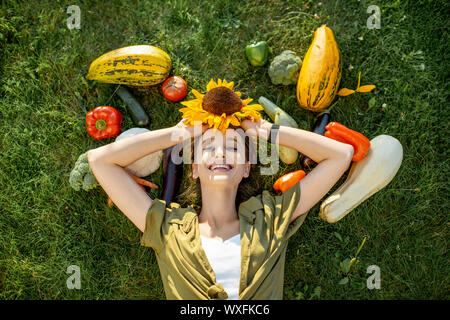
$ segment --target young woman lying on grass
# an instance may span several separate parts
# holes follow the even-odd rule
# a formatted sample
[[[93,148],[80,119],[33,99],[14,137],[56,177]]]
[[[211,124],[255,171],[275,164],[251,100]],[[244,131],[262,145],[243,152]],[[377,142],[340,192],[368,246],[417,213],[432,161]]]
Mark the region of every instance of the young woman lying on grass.
[[[230,147],[225,138],[237,139],[242,144],[241,136],[228,134],[234,129],[227,129],[225,137],[218,129],[214,138],[197,144],[197,151],[201,148],[201,158],[198,164],[192,163],[193,179],[200,178],[202,205],[199,215],[191,206],[184,208],[173,202],[167,209],[165,202],[158,199],[151,199],[127,173],[124,168],[139,159],[154,152],[168,148],[182,141],[182,137],[175,141],[171,138],[176,131],[186,130],[194,138],[194,127],[186,125],[183,120],[175,126],[138,135],[103,146],[89,151],[88,156],[90,166],[99,183],[117,206],[143,233],[140,244],[150,247],[155,251],[167,299],[282,299],[285,256],[288,240],[304,221],[306,214],[334,185],[349,166],[353,152],[352,147],[304,130],[280,126],[278,134],[279,144],[297,150],[319,164],[303,179],[282,195],[273,196],[267,191],[240,204],[237,211],[235,204],[236,194],[241,180],[250,174],[250,164],[245,152],[237,152],[243,148]],[[268,139],[272,124],[260,119],[242,121],[241,126],[249,135]],[[201,132],[212,130],[203,125]]]

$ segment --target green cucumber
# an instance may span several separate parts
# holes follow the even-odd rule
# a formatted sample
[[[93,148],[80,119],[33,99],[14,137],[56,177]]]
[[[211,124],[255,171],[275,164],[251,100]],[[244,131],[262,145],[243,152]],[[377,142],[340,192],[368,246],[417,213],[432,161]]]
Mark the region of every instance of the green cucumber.
[[[120,86],[117,93],[127,106],[127,108],[130,113],[134,123],[138,126],[147,126],[149,123],[149,118],[140,104],[131,94],[127,88]]]

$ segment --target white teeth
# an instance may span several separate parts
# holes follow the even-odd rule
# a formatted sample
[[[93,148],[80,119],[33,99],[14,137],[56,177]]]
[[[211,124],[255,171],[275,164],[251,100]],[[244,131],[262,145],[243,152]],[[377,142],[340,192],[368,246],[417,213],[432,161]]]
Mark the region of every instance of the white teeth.
[[[223,168],[228,170],[231,169],[231,166],[223,164],[215,164],[217,165],[212,165],[210,168],[210,170],[215,170],[217,168]]]

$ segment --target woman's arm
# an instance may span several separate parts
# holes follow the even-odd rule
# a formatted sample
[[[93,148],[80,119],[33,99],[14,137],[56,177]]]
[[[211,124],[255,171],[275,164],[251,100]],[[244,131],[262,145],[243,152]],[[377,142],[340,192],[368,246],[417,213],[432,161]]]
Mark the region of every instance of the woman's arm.
[[[194,135],[193,127],[186,129],[183,121],[176,126],[140,134],[108,144],[104,146],[94,149],[88,151],[88,161],[94,175],[99,183],[118,208],[143,232],[145,229],[145,224],[146,214],[152,203],[152,199],[141,188],[128,174],[124,168],[139,159],[147,155],[170,147]]]
[[[335,184],[350,165],[353,154],[353,147],[347,144],[341,143],[309,131],[282,126],[280,126],[278,136],[279,140],[279,144],[296,150],[303,154],[308,156],[318,164],[305,178],[300,181],[301,195],[301,199],[294,213],[291,222],[299,216],[308,212]],[[270,130],[272,124],[263,120],[259,120],[254,122],[246,120],[241,123],[244,130],[253,129],[248,131],[249,135],[257,135],[265,139],[269,138]]]

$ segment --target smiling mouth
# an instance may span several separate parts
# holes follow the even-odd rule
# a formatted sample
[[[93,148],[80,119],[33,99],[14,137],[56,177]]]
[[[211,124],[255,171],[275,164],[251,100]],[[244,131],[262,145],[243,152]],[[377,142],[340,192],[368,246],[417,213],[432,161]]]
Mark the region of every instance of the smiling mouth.
[[[234,168],[233,167],[233,166],[226,164],[213,164],[209,166],[208,169],[214,172],[226,172]]]

